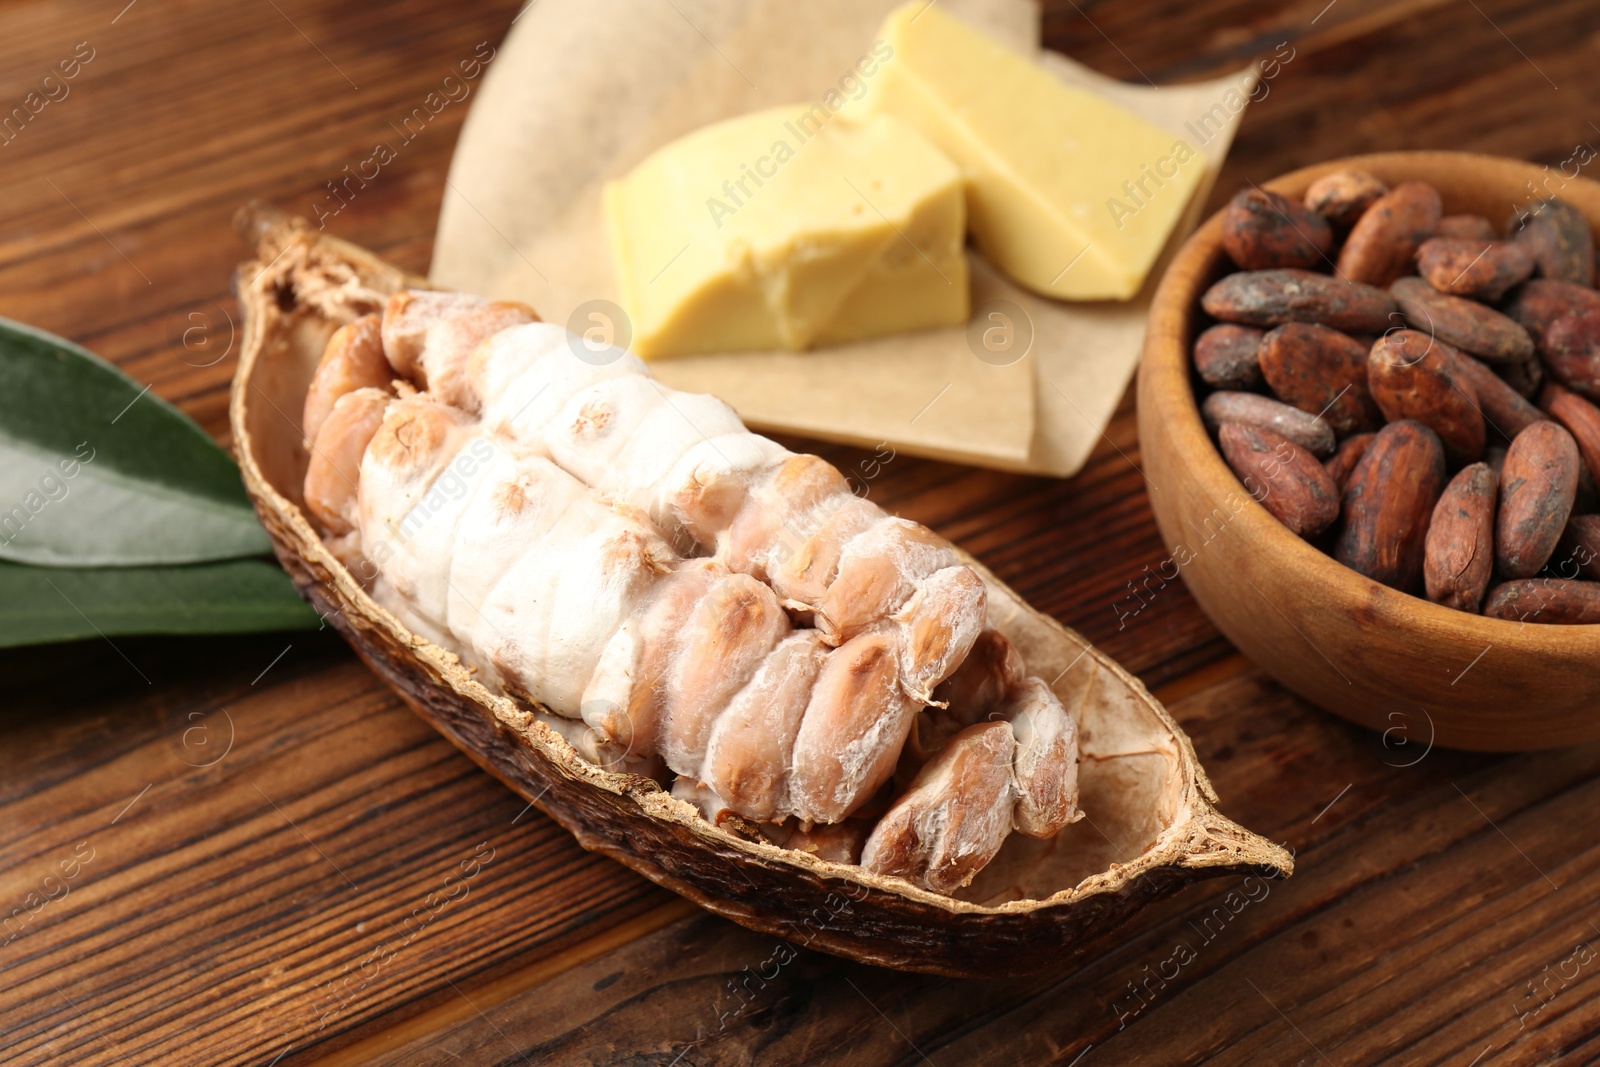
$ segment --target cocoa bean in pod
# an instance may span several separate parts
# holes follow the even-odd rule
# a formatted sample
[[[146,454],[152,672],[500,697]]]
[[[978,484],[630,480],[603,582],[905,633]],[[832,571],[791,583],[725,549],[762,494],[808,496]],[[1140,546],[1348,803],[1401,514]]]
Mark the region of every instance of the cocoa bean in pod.
[[[1540,353],[1550,375],[1573,391],[1593,400],[1600,399],[1600,311],[1583,311],[1563,316],[1550,324],[1540,345]]]
[[[1536,344],[1540,342],[1546,329],[1558,318],[1579,311],[1593,310],[1600,311],[1600,292],[1569,282],[1559,280],[1534,278],[1510,292],[1501,307],[1504,313],[1526,329]]]
[[[1501,475],[1500,490],[1501,499],[1496,528],[1496,567],[1504,578],[1530,578],[1550,560],[1571,516],[1576,495],[1580,460],[1577,446],[1571,435],[1556,422],[1544,421],[1528,427],[1511,443]]]
[[[1393,298],[1381,289],[1309,271],[1294,269],[1237,272],[1225,277],[1209,288],[1202,298],[1202,306],[1208,314],[1220,321],[1263,327],[1275,326],[1290,322],[1315,322],[1349,333],[1381,333],[1394,324],[1389,317],[1399,310]]]
[[[1568,579],[1586,578],[1592,580],[1600,580],[1600,515],[1573,515],[1549,565],[1555,576]]]
[[[1424,586],[1429,600],[1463,611],[1477,613],[1492,575],[1494,563],[1494,532],[1497,479],[1488,464],[1479,462],[1463,468],[1449,483],[1434,508],[1425,540]]]
[[[1506,292],[1529,277],[1533,268],[1533,260],[1521,246],[1506,242],[1436,236],[1424,242],[1417,252],[1419,273],[1436,290],[1442,293],[1491,302],[1498,302]]]
[[[1493,224],[1486,217],[1470,214],[1456,214],[1442,216],[1435,232],[1436,236],[1443,237],[1463,238],[1484,241],[1495,241],[1499,235]]]
[[[1540,277],[1567,281],[1586,287],[1593,287],[1595,278],[1595,249],[1591,228],[1583,214],[1565,201],[1553,199],[1535,204],[1531,210],[1515,213],[1507,227],[1511,240],[1526,249],[1534,261],[1536,274]]]
[[[1587,624],[1600,623],[1600,583],[1580,580],[1548,579],[1525,579],[1505,582],[1491,590],[1482,613],[1489,617],[1514,621],[1549,624]]]
[[[1459,377],[1470,383],[1488,432],[1492,436],[1507,443],[1528,426],[1547,416],[1486,365],[1465,353],[1457,353],[1453,365]]]
[[[1409,271],[1419,246],[1434,233],[1442,214],[1439,194],[1433,186],[1420,182],[1406,182],[1394,188],[1374,202],[1353,226],[1337,260],[1336,276],[1384,288]]]
[[[1531,359],[1535,353],[1534,342],[1526,330],[1506,315],[1475,301],[1442,293],[1422,278],[1400,278],[1391,285],[1390,292],[1398,304],[1407,325],[1490,362],[1503,363]]]
[[[1323,466],[1311,454],[1280,434],[1243,423],[1227,423],[1219,429],[1219,444],[1227,462],[1252,496],[1294,533],[1304,538],[1312,538],[1330,526],[1339,515],[1340,495],[1336,485]]]
[[[1313,268],[1325,262],[1333,245],[1332,228],[1322,216],[1278,194],[1255,188],[1248,188],[1238,193],[1224,210],[1222,220],[1222,245],[1234,263],[1244,270],[1283,268]]]
[[[1548,383],[1541,396],[1541,408],[1569,431],[1576,442],[1580,456],[1588,472],[1595,478],[1600,478],[1600,408],[1557,383]]]
[[[1215,431],[1227,423],[1242,423],[1273,431],[1318,456],[1326,456],[1334,452],[1335,436],[1330,426],[1321,418],[1276,400],[1256,394],[1230,391],[1220,391],[1208,395],[1200,407],[1206,424]]]
[[[1384,422],[1382,414],[1368,392],[1366,363],[1368,350],[1344,333],[1319,324],[1290,323],[1275,328],[1264,335],[1260,348],[1260,370],[1269,387],[1282,401],[1323,418],[1339,436],[1376,429]]]
[[[1486,441],[1486,429],[1473,386],[1455,369],[1464,356],[1441,341],[1414,330],[1399,330],[1384,336],[1374,347],[1368,359],[1368,390],[1388,420],[1414,419],[1431,428],[1439,437],[1454,463],[1468,463],[1481,457]]]
[[[1334,549],[1334,559],[1383,584],[1409,593],[1421,584],[1427,527],[1434,507],[1446,483],[1446,461],[1442,443],[1433,431],[1417,421],[1407,419],[1392,423],[1381,430],[1351,475],[1342,499],[1343,522]]]
[[[1231,390],[1248,390],[1258,388],[1263,384],[1258,351],[1264,332],[1258,328],[1222,323],[1213,326],[1202,332],[1195,342],[1193,356],[1196,369],[1201,379],[1213,388]]]
[[[1376,438],[1376,433],[1361,433],[1350,436],[1341,442],[1333,455],[1325,461],[1325,466],[1342,494],[1347,486],[1349,477]]]
[[[1388,191],[1387,186],[1372,174],[1362,170],[1351,168],[1333,172],[1314,181],[1305,193],[1305,206],[1344,230],[1353,226],[1369,207]]]

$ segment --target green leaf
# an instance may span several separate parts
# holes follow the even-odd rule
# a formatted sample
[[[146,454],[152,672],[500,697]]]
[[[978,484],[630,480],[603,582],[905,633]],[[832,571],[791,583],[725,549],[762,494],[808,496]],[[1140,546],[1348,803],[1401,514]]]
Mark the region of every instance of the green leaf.
[[[233,461],[190,419],[112,366],[70,342],[19,323],[0,318],[0,558],[53,567],[118,566],[185,563],[265,554],[271,547],[252,510]]]
[[[275,564],[259,560],[236,560],[176,566],[120,568],[44,568],[0,562],[0,648],[87,638],[142,634],[213,634],[316,628],[319,617],[298,595],[287,575]]]

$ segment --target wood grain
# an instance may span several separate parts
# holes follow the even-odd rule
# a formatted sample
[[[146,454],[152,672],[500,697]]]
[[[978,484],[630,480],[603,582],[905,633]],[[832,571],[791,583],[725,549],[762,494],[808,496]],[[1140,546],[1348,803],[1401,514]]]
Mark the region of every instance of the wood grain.
[[[480,1042],[482,1062],[785,1063],[1141,1062],[1454,1063],[1586,1062],[1596,1056],[1596,967],[1553,979],[1596,915],[1594,749],[1494,759],[1425,749],[1423,723],[1383,739],[1308,709],[1236,657],[1179,584],[1149,578],[1165,556],[1143,491],[1130,397],[1085,472],[1066,484],[898,458],[870,487],[874,499],[959,541],[1038,607],[1086,635],[1160,691],[1195,740],[1228,814],[1296,847],[1301,871],[1240,911],[1121,1031],[1115,1009],[1234,885],[1196,889],[1152,912],[1073,973],[992,985],[895,976],[802,953],[758,994],[734,995],[726,982],[769,959],[774,943],[715,920],[672,913],[671,897],[592,856],[518,801],[428,731],[328,636],[90,643],[0,654],[0,902],[8,915],[86,840],[96,858],[0,952],[0,1060],[23,1063],[370,1061],[453,1062],[448,1050]],[[306,0],[15,0],[0,7],[0,108],[9,109],[81,40],[98,50],[71,90],[0,152],[0,313],[60,332],[112,358],[225,440],[229,274],[240,253],[227,220],[251,196],[303,213],[463,56],[501,36],[519,4],[313,4]],[[1212,207],[1241,186],[1332,156],[1387,149],[1446,148],[1508,154],[1556,166],[1587,140],[1600,74],[1592,53],[1600,12],[1580,0],[1327,0],[1116,3],[1050,0],[1044,25],[1051,44],[1115,77],[1164,83],[1218,75],[1289,43],[1295,54],[1248,112]],[[412,270],[424,269],[462,109],[452,105],[328,226]],[[470,890],[379,971],[339,1018],[317,1031],[329,986],[378,946],[385,918],[398,923],[486,838],[498,851]],[[184,731],[230,712],[239,746],[209,770],[185,764]],[[847,470],[864,454],[827,446],[819,450]],[[309,844],[254,790],[257,785],[309,836]],[[756,998],[720,1032],[719,1012]]]

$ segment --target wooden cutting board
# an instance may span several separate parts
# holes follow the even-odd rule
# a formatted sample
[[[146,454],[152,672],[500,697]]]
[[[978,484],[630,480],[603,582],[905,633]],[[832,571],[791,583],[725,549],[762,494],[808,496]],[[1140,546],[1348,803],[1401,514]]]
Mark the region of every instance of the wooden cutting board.
[[[1424,722],[1374,736],[1321,714],[1283,692],[1225,645],[1178,583],[1156,577],[1165,558],[1142,489],[1130,398],[1082,476],[1065,483],[823,447],[882,504],[958,540],[1040,607],[1086,634],[1152,685],[1193,737],[1229,815],[1297,850],[1299,872],[1290,882],[1209,882],[1150,911],[1071,970],[1006,982],[966,982],[888,973],[797,950],[711,918],[578,846],[422,725],[329,634],[102,642],[0,653],[0,1040],[4,1063],[852,1063],[1452,1063],[1582,1062],[1596,1055],[1600,960],[1600,748],[1493,759],[1429,748]],[[227,285],[241,249],[227,223],[237,204],[263,196],[418,272],[425,270],[450,153],[471,97],[458,65],[495,47],[517,4],[314,4],[306,0],[14,0],[0,6],[0,117],[22,103],[59,61],[93,52],[62,92],[0,145],[0,313],[64,334],[111,358],[224,439],[237,316]],[[1216,75],[1256,56],[1279,58],[1265,98],[1252,106],[1216,196],[1320,158],[1387,148],[1459,148],[1562,163],[1592,140],[1600,10],[1582,0],[1157,3],[1050,3],[1043,26],[1050,44],[1112,76],[1166,83]]]

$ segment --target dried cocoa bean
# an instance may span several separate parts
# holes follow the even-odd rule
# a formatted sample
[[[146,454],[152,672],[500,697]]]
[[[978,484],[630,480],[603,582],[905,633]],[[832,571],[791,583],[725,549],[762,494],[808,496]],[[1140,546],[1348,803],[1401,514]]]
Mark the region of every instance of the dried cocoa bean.
[[[1325,466],[1342,494],[1347,486],[1349,477],[1376,438],[1376,433],[1361,433],[1350,436],[1340,443],[1334,454],[1325,462]]]
[[[1595,479],[1600,479],[1600,408],[1555,382],[1545,386],[1540,403],[1543,410],[1568,430],[1574,439],[1587,472]]]
[[[1458,376],[1470,384],[1489,433],[1507,443],[1529,425],[1546,417],[1543,413],[1486,365],[1464,353],[1457,353],[1452,365]]]
[[[1318,324],[1292,323],[1273,328],[1262,339],[1259,356],[1261,373],[1272,390],[1285,403],[1322,417],[1339,436],[1376,429],[1383,423],[1383,416],[1367,390],[1367,349],[1342,332]]]
[[[1503,469],[1508,450],[1503,447],[1491,446],[1485,449],[1484,461],[1489,465],[1495,476],[1497,485]]]
[[[1195,342],[1193,355],[1196,369],[1201,379],[1213,388],[1231,390],[1248,390],[1259,388],[1264,382],[1261,372],[1258,352],[1263,330],[1222,322],[1202,332]]]
[[[1536,357],[1531,359],[1502,364],[1494,368],[1497,375],[1519,395],[1530,399],[1538,394],[1545,378],[1542,362]]]
[[[1600,515],[1574,515],[1570,520],[1549,566],[1552,572],[1558,577],[1568,579],[1586,578],[1600,581]]]
[[[1219,443],[1224,457],[1251,495],[1293,532],[1304,538],[1312,538],[1330,526],[1338,516],[1340,501],[1338,488],[1323,466],[1311,454],[1280,434],[1244,423],[1227,423],[1219,429]]]
[[[1248,188],[1238,193],[1224,210],[1222,220],[1222,244],[1229,257],[1243,270],[1258,270],[1278,268],[1313,268],[1326,261],[1334,241],[1331,227],[1322,216],[1278,194],[1255,188]]]
[[[1482,613],[1489,617],[1514,621],[1550,624],[1587,624],[1600,623],[1600,583],[1558,579],[1526,579],[1505,582],[1491,590]]]
[[[1442,342],[1414,330],[1397,330],[1378,341],[1368,359],[1368,381],[1370,393],[1388,420],[1414,419],[1431,428],[1439,437],[1453,462],[1466,463],[1481,457],[1487,433],[1474,388],[1456,368],[1465,357]]]
[[[1496,241],[1499,235],[1493,224],[1486,217],[1470,214],[1457,214],[1442,216],[1435,232],[1436,236],[1462,238],[1485,241]]]
[[[1208,289],[1201,301],[1206,312],[1220,321],[1268,328],[1290,322],[1315,322],[1350,333],[1380,333],[1393,324],[1389,317],[1399,310],[1392,297],[1381,289],[1303,270],[1287,269],[1239,272],[1226,276]]]
[[[1343,524],[1335,544],[1334,557],[1343,564],[1383,584],[1409,593],[1420,585],[1425,552],[1425,534],[1432,512],[1446,481],[1446,462],[1443,446],[1433,430],[1411,419],[1391,423],[1380,432],[1352,474],[1342,499]]]
[[[1491,302],[1498,302],[1510,288],[1528,279],[1533,268],[1533,260],[1523,248],[1512,243],[1436,236],[1424,242],[1416,253],[1419,272],[1434,289],[1442,293]]]
[[[1540,353],[1550,375],[1573,391],[1593,400],[1600,400],[1600,311],[1583,311],[1563,316],[1549,325],[1540,344]]]
[[[1567,281],[1534,278],[1512,291],[1502,305],[1503,312],[1526,329],[1537,345],[1541,341],[1548,326],[1562,316],[1580,311],[1593,310],[1600,311],[1600,292]]]
[[[1543,201],[1530,212],[1517,212],[1506,227],[1511,240],[1527,249],[1535,265],[1535,272],[1539,277],[1563,280],[1591,288],[1595,279],[1595,248],[1591,229],[1585,216],[1570,204],[1557,199]]]
[[[1220,391],[1210,394],[1201,405],[1203,418],[1207,425],[1215,430],[1228,423],[1242,423],[1273,431],[1318,456],[1326,456],[1334,452],[1335,436],[1330,426],[1321,418],[1265,396],[1242,392]]]
[[[1442,293],[1421,278],[1400,278],[1391,285],[1390,290],[1408,325],[1490,362],[1503,363],[1532,359],[1535,352],[1534,342],[1526,330],[1509,317],[1475,301]]]
[[[1368,208],[1388,191],[1387,186],[1368,172],[1353,168],[1333,172],[1318,179],[1311,184],[1305,195],[1305,206],[1340,228],[1347,229],[1355,224]]]
[[[1464,467],[1448,484],[1433,510],[1425,541],[1424,583],[1429,600],[1463,611],[1477,613],[1492,575],[1494,563],[1494,527],[1497,484],[1495,474],[1485,462]]]
[[[1580,460],[1577,447],[1571,435],[1557,423],[1545,421],[1530,426],[1512,441],[1501,475],[1501,502],[1496,527],[1496,564],[1500,575],[1511,579],[1532,577],[1549,561],[1569,521],[1575,498]]]
[[[1347,280],[1385,287],[1409,271],[1419,246],[1434,233],[1442,214],[1440,196],[1435,188],[1423,182],[1406,182],[1391,190],[1372,204],[1354,225],[1338,257],[1336,275]]]

